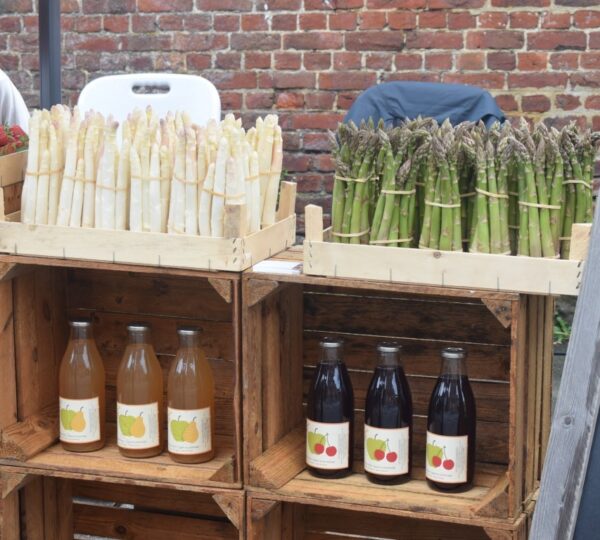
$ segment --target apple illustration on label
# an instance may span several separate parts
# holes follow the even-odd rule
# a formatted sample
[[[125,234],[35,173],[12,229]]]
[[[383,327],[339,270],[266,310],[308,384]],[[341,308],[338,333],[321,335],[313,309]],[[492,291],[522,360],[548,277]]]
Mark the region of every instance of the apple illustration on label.
[[[379,449],[378,449],[374,452],[374,456],[377,461],[379,461],[383,460],[385,456],[385,452],[383,450]]]
[[[427,461],[431,467],[438,468],[442,463],[442,458],[444,451],[443,447],[435,445],[436,441],[434,440],[433,442],[426,445],[426,455]]]
[[[325,450],[325,445],[324,445],[326,438],[324,434],[317,433],[318,429],[317,427],[314,432],[308,432],[307,435],[308,448],[311,453],[319,455],[323,454]]]
[[[381,439],[377,439],[377,433],[373,438],[367,438],[366,443],[367,454],[371,460],[380,461],[384,459],[387,448],[387,442]]]

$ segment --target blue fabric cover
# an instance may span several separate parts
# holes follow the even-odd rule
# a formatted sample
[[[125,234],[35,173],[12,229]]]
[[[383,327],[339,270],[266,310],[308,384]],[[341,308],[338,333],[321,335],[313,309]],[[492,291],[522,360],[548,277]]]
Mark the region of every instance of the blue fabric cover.
[[[352,121],[358,126],[363,119],[368,120],[371,116],[376,124],[382,117],[387,126],[395,126],[406,119],[413,119],[419,116],[435,118],[440,124],[448,117],[453,126],[464,121],[483,121],[489,127],[496,121],[505,122],[505,117],[492,96],[486,91],[477,87],[467,85],[397,81],[379,84],[363,92],[357,99],[346,115],[344,122]]]

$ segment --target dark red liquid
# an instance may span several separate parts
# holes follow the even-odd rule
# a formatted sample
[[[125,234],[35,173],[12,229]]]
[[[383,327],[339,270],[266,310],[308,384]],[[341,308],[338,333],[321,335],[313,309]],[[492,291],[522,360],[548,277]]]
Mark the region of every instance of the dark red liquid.
[[[354,429],[354,403],[352,386],[346,366],[342,361],[333,363],[320,363],[317,367],[310,388],[308,397],[307,416],[310,420],[323,423],[337,423],[350,422],[348,449],[349,464],[347,468],[334,470],[318,469],[314,467],[308,467],[311,472],[318,476],[330,478],[340,478],[352,473]]]
[[[475,464],[476,424],[476,410],[474,397],[467,375],[454,375],[444,374],[439,377],[431,397],[428,415],[428,431],[435,434],[446,436],[461,436],[468,435],[467,476],[467,482],[455,483],[441,483],[428,480],[429,484],[437,488],[446,490],[462,488],[470,485],[473,480]]]
[[[412,464],[412,402],[410,390],[402,367],[398,366],[393,367],[379,366],[375,371],[367,395],[365,410],[365,424],[374,427],[388,429],[395,429],[409,427],[409,474],[391,476],[387,475],[377,475],[366,471],[367,477],[374,482],[387,484],[400,482],[409,478]]]

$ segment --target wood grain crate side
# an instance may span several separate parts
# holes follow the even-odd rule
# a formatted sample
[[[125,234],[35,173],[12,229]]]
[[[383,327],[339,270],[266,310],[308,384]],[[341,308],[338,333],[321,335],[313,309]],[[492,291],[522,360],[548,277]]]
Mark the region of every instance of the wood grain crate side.
[[[217,273],[209,277],[141,273],[115,270],[108,272],[85,268],[46,267],[36,264],[31,266],[20,265],[24,270],[11,280],[0,283],[10,285],[13,293],[9,321],[14,327],[14,358],[2,359],[14,368],[18,401],[17,422],[12,421],[3,429],[0,447],[0,466],[18,467],[22,472],[67,478],[92,479],[101,475],[109,482],[125,481],[144,486],[180,487],[192,491],[205,491],[211,487],[241,487],[241,376],[240,289],[239,276]],[[197,325],[203,331],[201,341],[215,373],[216,389],[216,458],[206,464],[183,466],[173,463],[166,454],[138,463],[131,463],[119,456],[115,441],[116,374],[127,340],[126,324],[135,320],[145,320],[152,325],[154,343],[162,366],[166,391],[167,374],[178,346],[176,331],[178,324]],[[58,369],[68,338],[68,318],[88,315],[94,322],[97,343],[104,361],[107,378],[107,423],[108,443],[105,448],[85,457],[65,453],[56,442],[58,434],[56,409],[58,398],[57,377]],[[3,352],[7,337],[0,333],[0,348]]]
[[[531,355],[530,344],[538,341],[537,318],[533,330],[528,308],[529,297],[515,294],[502,297],[484,291],[444,294],[444,289],[429,287],[404,289],[380,288],[375,282],[371,291],[362,283],[360,289],[346,287],[346,280],[327,280],[302,276],[296,284],[289,276],[280,282],[272,275],[248,274],[243,281],[244,313],[244,472],[250,489],[261,488],[285,501],[302,503],[314,499],[322,506],[376,508],[375,512],[410,517],[415,507],[428,514],[427,519],[452,519],[467,524],[482,517],[511,521],[519,516],[534,487],[523,480],[538,470],[538,460],[524,451],[528,438],[541,444],[542,396],[547,394],[548,379],[539,379],[540,392],[528,390],[527,380],[538,381],[538,369],[549,350]],[[424,454],[427,405],[440,368],[440,349],[449,345],[466,347],[469,353],[467,364],[478,408],[476,483],[466,494],[446,496],[430,489],[424,479],[423,466],[417,457]],[[390,490],[369,483],[362,473],[364,401],[376,359],[374,347],[378,341],[393,339],[406,346],[402,359],[414,400],[413,479],[405,485]],[[317,481],[305,469],[304,411],[309,383],[319,356],[318,341],[327,335],[343,337],[345,344],[344,356],[355,391],[355,474],[342,481]],[[292,295],[303,297],[302,313],[286,300]],[[284,355],[284,343],[297,343],[294,354]],[[546,323],[550,308],[544,304]]]
[[[467,525],[456,523],[444,523],[426,520],[377,514],[363,511],[355,511],[320,507],[315,505],[292,503],[260,498],[260,494],[248,494],[246,515],[248,540],[265,540],[269,539],[294,540],[309,540],[340,539],[359,537],[363,539],[392,540],[398,538],[440,538],[447,540],[526,540],[526,515],[519,516],[509,527],[503,528],[490,523]]]

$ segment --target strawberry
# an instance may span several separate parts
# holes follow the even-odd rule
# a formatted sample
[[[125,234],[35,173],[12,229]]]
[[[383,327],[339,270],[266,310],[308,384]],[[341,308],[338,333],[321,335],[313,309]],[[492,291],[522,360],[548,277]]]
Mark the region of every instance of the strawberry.
[[[21,148],[28,144],[28,136],[19,125],[14,125],[9,128],[10,133],[17,143],[17,148]]]
[[[9,143],[9,137],[5,130],[4,126],[0,126],[0,147],[1,147]]]

